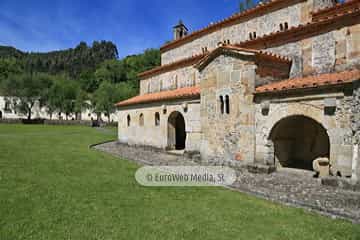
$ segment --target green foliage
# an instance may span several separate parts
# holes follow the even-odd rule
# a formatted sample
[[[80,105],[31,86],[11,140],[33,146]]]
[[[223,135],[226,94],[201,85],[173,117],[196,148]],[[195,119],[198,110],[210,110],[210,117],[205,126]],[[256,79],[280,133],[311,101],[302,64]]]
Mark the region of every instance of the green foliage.
[[[110,122],[110,114],[114,113],[116,108],[115,107],[115,103],[122,100],[126,99],[132,96],[136,93],[136,89],[131,82],[122,82],[117,84],[113,84],[107,81],[103,81],[100,86],[95,92],[92,101],[94,108],[94,112],[98,113],[98,114],[102,113],[106,115]]]
[[[67,119],[69,114],[76,112],[75,104],[79,94],[80,94],[80,88],[78,83],[71,80],[65,76],[60,75],[55,77],[54,76],[54,81],[49,91],[49,96],[46,105],[51,113],[55,112],[61,113],[65,113]]]
[[[90,48],[85,42],[81,42],[76,48],[59,51],[55,51],[46,53],[25,53],[13,48],[5,47],[0,47],[0,58],[4,58],[15,57],[24,67],[25,71],[30,72],[43,72],[53,74],[67,73],[72,78],[78,78],[82,72],[89,71],[95,71],[98,65],[102,63],[103,61],[111,59],[117,59],[118,53],[116,45],[111,42],[103,41],[99,42],[95,41]]]
[[[76,113],[80,113],[87,109],[91,108],[90,107],[88,94],[84,91],[80,89],[79,89],[75,100],[74,111]]]
[[[256,1],[254,0],[241,0],[239,3],[239,12],[242,12],[254,7],[255,5],[256,7]]]
[[[7,78],[11,75],[18,74],[22,72],[22,70],[21,66],[17,60],[13,57],[9,58],[0,58],[0,82],[5,79]]]
[[[51,79],[49,75],[43,74],[20,74],[16,75],[12,75],[5,79],[2,83],[2,88],[5,96],[12,99],[12,108],[19,112],[27,115],[28,119],[31,119],[31,111],[36,103],[37,102],[43,102],[44,98],[45,98],[48,91],[47,90],[51,85]]]
[[[114,104],[119,101],[131,97],[137,93],[139,84],[138,73],[160,65],[160,51],[156,49],[148,49],[142,54],[129,56],[117,61],[117,50],[115,45],[110,42],[93,42],[92,47],[88,47],[83,41],[74,49],[44,53],[25,53],[10,47],[0,47],[0,79],[2,95],[12,97],[14,103],[12,107],[20,112],[25,113],[31,118],[31,109],[37,101],[46,108],[51,117],[53,113],[65,113],[67,118],[69,114],[78,113],[91,108],[97,113],[103,113],[108,116],[115,111]],[[90,100],[93,102],[91,107],[89,104]]]
[[[108,60],[103,62],[100,66],[95,73],[95,77],[97,80],[97,82],[108,81],[112,83],[127,82],[125,81],[138,82],[138,73],[145,71],[160,65],[160,51],[156,49],[148,49],[142,54],[129,56],[119,61],[117,60]]]

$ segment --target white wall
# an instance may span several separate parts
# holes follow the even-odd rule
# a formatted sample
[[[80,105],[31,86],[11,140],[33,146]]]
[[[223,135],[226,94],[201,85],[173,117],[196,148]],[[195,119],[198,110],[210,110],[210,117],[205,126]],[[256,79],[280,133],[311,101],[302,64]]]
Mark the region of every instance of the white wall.
[[[162,103],[143,106],[133,106],[135,108],[123,109],[118,112],[119,119],[118,124],[118,137],[120,142],[132,145],[142,145],[165,149],[168,145],[168,118],[172,112],[177,111],[181,113],[184,117],[187,136],[186,139],[186,151],[199,151],[201,134],[200,115],[200,100],[195,101],[189,101],[186,113],[181,105],[185,102],[184,101],[175,103]],[[155,113],[160,112],[160,125],[155,127]],[[139,117],[141,113],[144,115],[144,126],[139,126]],[[127,125],[127,117],[129,114],[131,118],[131,123],[129,128]],[[163,112],[163,105],[166,105],[166,113]]]

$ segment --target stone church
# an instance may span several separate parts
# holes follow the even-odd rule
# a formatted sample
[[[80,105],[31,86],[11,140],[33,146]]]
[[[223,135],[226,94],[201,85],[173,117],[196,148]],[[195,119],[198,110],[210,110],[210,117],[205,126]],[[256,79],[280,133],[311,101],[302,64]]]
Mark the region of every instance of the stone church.
[[[344,177],[360,178],[360,0],[351,0],[339,3],[335,0],[271,0],[212,24],[202,29],[189,33],[187,28],[181,20],[174,28],[174,39],[161,47],[161,66],[155,68],[140,74],[140,93],[136,97],[117,103],[119,124],[119,142],[131,145],[148,146],[169,151],[174,150],[179,153],[198,153],[204,163],[232,165],[256,164],[269,166],[313,170],[313,161],[320,158],[327,159],[331,174]]]

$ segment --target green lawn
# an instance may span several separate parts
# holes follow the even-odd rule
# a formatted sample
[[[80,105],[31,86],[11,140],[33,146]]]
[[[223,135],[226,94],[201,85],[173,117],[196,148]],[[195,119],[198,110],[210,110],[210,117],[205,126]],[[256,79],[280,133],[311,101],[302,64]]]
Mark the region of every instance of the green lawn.
[[[117,138],[114,131],[100,131],[85,127],[79,127],[0,125],[0,240],[33,239],[39,240],[72,239],[132,239],[252,239],[309,239],[313,240],[348,239],[360,239],[360,227],[344,221],[330,219],[298,209],[285,207],[246,195],[221,188],[148,188],[137,185],[134,178],[137,165],[88,148],[90,144]]]

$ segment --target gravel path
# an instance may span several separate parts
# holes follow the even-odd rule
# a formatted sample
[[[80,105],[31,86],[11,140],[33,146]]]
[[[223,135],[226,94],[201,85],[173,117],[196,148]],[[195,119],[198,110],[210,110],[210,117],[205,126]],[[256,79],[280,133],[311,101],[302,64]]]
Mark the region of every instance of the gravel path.
[[[319,179],[312,178],[311,175],[301,171],[281,171],[270,174],[254,174],[250,173],[244,168],[237,169],[238,179],[230,188],[276,202],[279,202],[288,205],[305,208],[335,218],[343,218],[348,219],[355,223],[360,223],[360,192],[347,191],[342,189],[321,185]],[[150,148],[138,147],[132,147],[114,142],[94,146],[95,149],[109,153],[115,156],[131,160],[143,165],[184,165],[189,166],[198,164],[192,160],[181,155],[174,155]]]

